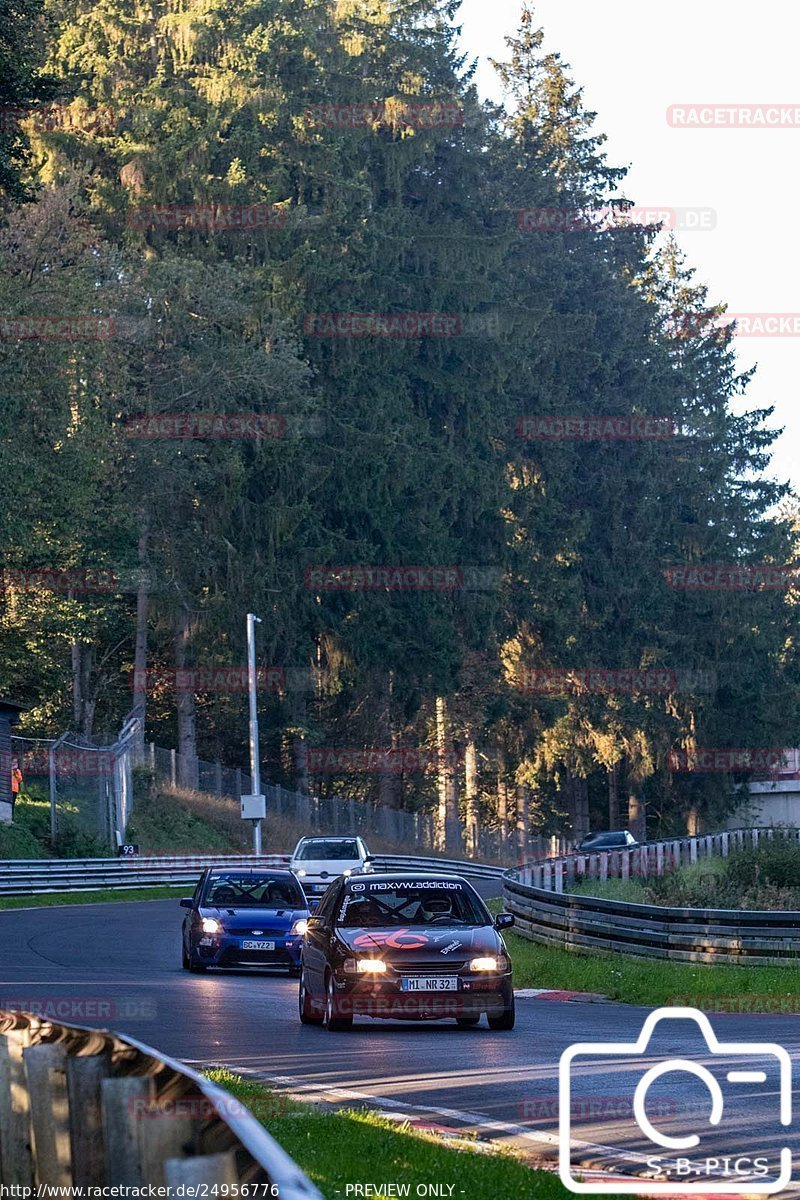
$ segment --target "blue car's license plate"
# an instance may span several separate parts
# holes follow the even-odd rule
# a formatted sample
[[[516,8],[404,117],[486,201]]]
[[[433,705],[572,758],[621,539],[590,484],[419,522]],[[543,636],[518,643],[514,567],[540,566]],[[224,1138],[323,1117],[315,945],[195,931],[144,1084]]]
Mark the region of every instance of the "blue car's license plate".
[[[270,941],[260,940],[243,940],[241,946],[243,950],[254,950],[275,951],[275,942],[271,940]]]

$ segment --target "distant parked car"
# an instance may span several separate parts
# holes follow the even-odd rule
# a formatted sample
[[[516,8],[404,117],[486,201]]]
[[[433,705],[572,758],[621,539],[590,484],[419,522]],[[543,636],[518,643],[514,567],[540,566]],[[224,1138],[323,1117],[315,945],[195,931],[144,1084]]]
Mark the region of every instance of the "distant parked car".
[[[180,900],[181,907],[188,910],[184,918],[182,936],[182,966],[192,972],[202,972],[211,967],[282,966],[292,975],[299,972],[301,946],[310,913],[308,902],[296,877],[287,870],[210,869],[204,871],[192,897]]]
[[[585,853],[614,850],[631,850],[640,844],[628,830],[617,830],[592,833],[586,836],[577,847],[577,853]]]
[[[308,896],[321,896],[334,879],[342,875],[347,876],[371,870],[371,857],[364,841],[357,837],[301,837],[292,855],[290,869],[295,873]]]

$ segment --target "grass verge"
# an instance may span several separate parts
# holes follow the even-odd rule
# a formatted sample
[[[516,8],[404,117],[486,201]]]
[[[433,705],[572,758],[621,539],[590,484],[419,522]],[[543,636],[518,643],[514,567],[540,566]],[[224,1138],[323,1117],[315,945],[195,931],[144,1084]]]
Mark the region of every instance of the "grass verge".
[[[700,1008],[706,1000],[708,1009],[714,1011],[716,1001],[731,1001],[717,1006],[719,1011],[792,1012],[800,1010],[800,967],[739,966],[731,964],[692,964],[613,954],[586,954],[531,942],[513,931],[503,934],[512,959],[515,988],[536,988],[597,993],[619,1002],[654,1007],[678,1001],[687,1003],[696,999]],[[493,913],[504,911],[504,901],[493,898],[486,903]]]
[[[743,1011],[795,1011],[790,1003],[800,1004],[800,968],[784,967],[690,964],[624,956],[618,953],[589,955],[537,944],[511,932],[505,937],[513,964],[515,986],[600,993],[613,1000],[640,1005],[655,1006],[696,999],[700,1008],[704,999],[713,1010],[714,998],[738,1003]]]
[[[532,1170],[508,1151],[488,1153],[456,1148],[368,1110],[347,1109],[331,1111],[293,1101],[262,1084],[246,1080],[226,1070],[207,1071],[207,1075],[248,1107],[329,1200],[345,1200],[347,1184],[409,1184],[409,1195],[414,1196],[418,1184],[452,1185],[451,1200],[498,1200],[499,1196],[519,1200],[563,1200],[564,1189],[556,1174]],[[381,1190],[370,1194],[379,1200],[388,1194]]]
[[[84,905],[100,903],[168,899],[178,899],[193,892],[192,883],[183,882],[170,886],[124,890],[110,889],[88,892],[70,892],[0,898],[0,910],[69,905]]]

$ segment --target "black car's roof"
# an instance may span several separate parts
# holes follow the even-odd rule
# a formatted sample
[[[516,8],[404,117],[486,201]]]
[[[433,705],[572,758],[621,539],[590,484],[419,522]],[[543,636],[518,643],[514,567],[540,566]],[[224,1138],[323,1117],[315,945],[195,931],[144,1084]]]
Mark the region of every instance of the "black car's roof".
[[[463,877],[458,875],[433,871],[418,871],[386,872],[372,872],[353,875],[345,878],[348,884],[367,882],[413,882],[426,880],[440,882],[454,882],[465,883],[469,882]]]

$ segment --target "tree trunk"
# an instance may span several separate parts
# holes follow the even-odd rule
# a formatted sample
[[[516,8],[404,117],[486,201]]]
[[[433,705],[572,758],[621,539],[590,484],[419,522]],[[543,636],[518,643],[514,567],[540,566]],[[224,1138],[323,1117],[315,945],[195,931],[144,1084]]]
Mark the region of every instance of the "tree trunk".
[[[396,750],[399,741],[392,717],[393,681],[393,672],[388,671],[382,674],[378,717],[379,745],[382,750]],[[381,770],[379,778],[379,803],[382,808],[397,808],[399,804],[399,789],[400,777],[393,756],[390,767]]]
[[[197,789],[199,781],[196,741],[196,725],[195,696],[191,686],[182,681],[179,674],[177,681],[176,696],[179,765],[178,782],[182,787]],[[191,639],[191,626],[188,608],[182,604],[178,611],[176,632],[174,646],[175,665],[178,672],[184,672],[187,665],[188,649]]]
[[[567,792],[568,808],[573,839],[576,843],[583,839],[590,831],[589,827],[588,782],[568,769],[567,774]]]
[[[92,676],[95,664],[95,647],[87,643],[80,646],[81,706],[79,730],[85,738],[92,738],[94,720],[97,701],[97,682],[92,688]]]
[[[295,790],[305,796],[310,795],[307,745],[307,694],[300,683],[292,694],[292,722],[294,729],[292,736],[292,752],[293,782]]]
[[[640,800],[635,783],[629,781],[628,794],[628,829],[638,841],[646,841],[646,816],[644,806]]]
[[[82,653],[81,655],[82,645],[78,639],[74,638],[71,645],[72,691],[73,724],[76,731],[80,730],[83,710],[82,697]]]
[[[142,753],[144,748],[145,722],[147,691],[146,678],[148,643],[149,589],[149,580],[147,566],[148,544],[148,533],[146,519],[142,524],[138,545],[138,570],[134,662],[133,707],[141,709],[141,726],[136,738],[137,749]]]
[[[469,736],[465,749],[465,848],[468,857],[478,856],[479,831],[478,775],[476,746],[473,738]]]
[[[516,788],[516,811],[517,847],[520,859],[524,859],[527,854],[529,838],[529,808],[530,794],[527,785],[519,784]]]
[[[616,764],[607,769],[608,795],[608,818],[610,830],[617,830],[620,826],[619,797],[618,786],[618,773]]]
[[[501,856],[507,848],[509,830],[508,826],[509,808],[508,783],[506,777],[506,758],[504,749],[500,749],[498,753],[497,792],[497,821],[500,844],[498,848]]]
[[[458,826],[457,787],[446,699],[442,697],[436,697],[436,721],[438,772],[438,793],[437,850],[451,850],[455,848]]]

